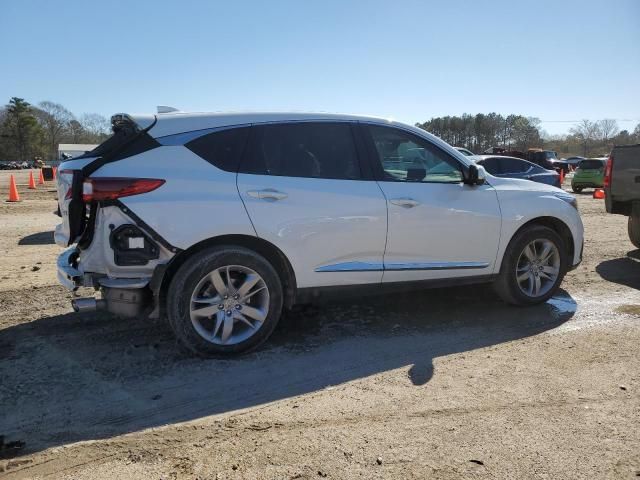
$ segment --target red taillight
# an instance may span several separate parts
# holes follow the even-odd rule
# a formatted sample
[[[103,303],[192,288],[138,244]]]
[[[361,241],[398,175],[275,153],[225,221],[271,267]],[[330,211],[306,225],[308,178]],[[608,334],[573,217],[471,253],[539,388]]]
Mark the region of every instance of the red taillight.
[[[603,186],[606,188],[611,186],[611,179],[613,164],[613,156],[614,155],[610,154],[605,167]]]
[[[135,178],[107,177],[101,177],[99,178],[90,178],[85,180],[83,184],[83,193],[82,197],[84,202],[111,200],[123,197],[141,194],[150,192],[156,189],[165,183],[165,180],[159,179]]]

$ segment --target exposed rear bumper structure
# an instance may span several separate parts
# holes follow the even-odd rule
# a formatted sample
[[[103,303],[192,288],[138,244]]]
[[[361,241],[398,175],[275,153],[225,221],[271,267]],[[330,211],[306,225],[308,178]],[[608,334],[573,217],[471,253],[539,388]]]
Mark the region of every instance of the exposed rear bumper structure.
[[[57,260],[57,276],[60,283],[68,289],[74,291],[79,287],[90,287],[101,290],[103,299],[97,299],[93,297],[74,298],[71,305],[75,311],[82,312],[98,310],[106,310],[117,315],[127,317],[134,317],[143,314],[146,309],[152,305],[152,293],[148,287],[150,279],[142,278],[113,278],[83,273],[75,266],[78,253],[77,247],[71,247],[63,251]]]
[[[65,250],[58,256],[57,263],[57,277],[59,282],[69,290],[74,290],[81,285],[83,275],[78,269],[73,266],[77,253],[77,249],[74,247],[70,247]]]

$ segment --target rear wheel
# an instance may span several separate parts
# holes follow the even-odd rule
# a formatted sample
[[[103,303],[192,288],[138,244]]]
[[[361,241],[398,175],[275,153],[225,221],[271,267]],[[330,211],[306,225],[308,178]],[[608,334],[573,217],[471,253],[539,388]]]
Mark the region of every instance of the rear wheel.
[[[580,193],[583,189],[583,187],[576,187],[572,186],[572,191],[576,193]]]
[[[640,214],[633,212],[628,218],[628,234],[629,238],[632,243],[636,248],[640,248]]]
[[[273,267],[265,258],[250,250],[240,247],[227,246],[205,250],[188,259],[180,268],[172,280],[167,295],[167,310],[169,322],[178,339],[186,348],[200,355],[212,356],[244,353],[257,347],[270,336],[278,322],[282,311],[282,288],[279,276]]]
[[[503,259],[500,274],[494,285],[497,293],[507,303],[518,305],[531,305],[541,303],[550,298],[557,290],[567,270],[567,257],[564,243],[559,235],[548,227],[540,226],[530,226],[517,233],[508,246]]]

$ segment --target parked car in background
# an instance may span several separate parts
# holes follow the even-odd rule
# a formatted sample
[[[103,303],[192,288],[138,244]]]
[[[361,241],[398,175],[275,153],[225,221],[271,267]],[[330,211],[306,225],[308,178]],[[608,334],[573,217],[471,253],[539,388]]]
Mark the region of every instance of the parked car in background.
[[[560,187],[560,175],[554,170],[548,170],[528,161],[514,157],[487,155],[476,156],[476,163],[483,166],[488,173],[497,177],[525,179],[557,187]]]
[[[555,151],[536,149],[528,149],[526,153],[525,159],[542,167],[543,168],[553,170],[563,170],[565,174],[569,172],[569,164],[565,161],[559,160]]]
[[[461,147],[454,147],[455,149],[461,153],[466,156],[471,157],[475,156],[475,154],[469,150],[465,148]]]
[[[218,114],[177,112],[135,116],[120,113],[111,119],[115,134],[91,152],[60,164],[57,188],[62,223],[55,229],[55,243],[68,248],[58,257],[58,280],[69,289],[88,285],[102,292],[102,298],[74,298],[75,310],[105,309],[120,316],[166,316],[177,338],[187,348],[201,355],[231,355],[254,349],[271,335],[284,309],[335,292],[370,295],[433,286],[490,282],[504,301],[521,306],[543,303],[556,292],[566,272],[581,263],[584,231],[574,196],[545,184],[485,175],[483,168],[441,140],[416,127],[382,119],[345,115],[290,113]]]
[[[590,158],[581,161],[578,165],[572,178],[571,183],[572,190],[577,193],[579,193],[585,188],[603,188],[605,169],[607,158]]]
[[[635,145],[621,146],[614,147],[606,163],[604,178],[605,202],[607,213],[618,214],[628,216],[628,236],[633,245],[640,249],[640,144]]]

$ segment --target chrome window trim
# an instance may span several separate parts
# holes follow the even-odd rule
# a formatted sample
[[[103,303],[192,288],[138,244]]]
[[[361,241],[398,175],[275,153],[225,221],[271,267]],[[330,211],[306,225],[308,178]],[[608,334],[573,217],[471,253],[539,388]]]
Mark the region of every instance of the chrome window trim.
[[[485,262],[422,262],[400,263],[392,263],[384,265],[377,262],[345,262],[341,263],[333,264],[317,267],[314,271],[318,273],[325,272],[343,272],[396,271],[419,270],[481,269],[489,267],[489,263]]]

